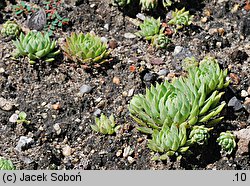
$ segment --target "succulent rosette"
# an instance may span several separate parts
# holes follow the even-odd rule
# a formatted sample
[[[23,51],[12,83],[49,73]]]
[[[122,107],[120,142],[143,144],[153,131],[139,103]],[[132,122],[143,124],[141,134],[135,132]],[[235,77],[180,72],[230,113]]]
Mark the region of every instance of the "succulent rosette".
[[[184,8],[180,10],[176,9],[172,14],[172,18],[168,23],[168,24],[173,25],[175,25],[177,30],[183,28],[184,26],[188,26],[192,23],[193,17],[193,15],[191,15],[190,16],[189,11],[185,11],[185,8]]]
[[[99,37],[94,34],[88,33],[87,34],[79,33],[81,34],[73,33],[72,32],[71,36],[66,38],[66,42],[63,47],[63,49],[68,58],[76,62],[78,62],[89,65],[95,63],[101,63],[105,62],[110,53],[110,49],[109,51],[107,43],[102,41],[100,37]]]
[[[56,49],[56,41],[50,39],[49,34],[47,33],[43,34],[40,32],[30,31],[26,36],[22,33],[20,34],[19,39],[13,42],[16,48],[16,50],[14,54],[15,57],[23,56],[28,56],[30,64],[34,64],[36,60],[41,59],[45,59],[46,62],[49,62],[54,61],[54,57],[60,53],[60,52],[61,51]]]
[[[11,36],[14,37],[18,36],[21,30],[21,29],[18,24],[14,21],[8,21],[3,24],[3,28],[1,30],[1,35],[5,37]]]
[[[100,118],[95,117],[95,125],[91,125],[92,130],[93,130],[100,133],[105,134],[110,134],[110,135],[116,132],[120,127],[121,126],[116,126],[113,114],[110,115],[109,118],[103,114],[101,114]]]
[[[219,138],[218,136],[217,141],[221,147],[223,153],[224,151],[227,154],[231,154],[235,148],[236,146],[235,138],[237,138],[229,131],[225,131],[227,132],[221,132]]]

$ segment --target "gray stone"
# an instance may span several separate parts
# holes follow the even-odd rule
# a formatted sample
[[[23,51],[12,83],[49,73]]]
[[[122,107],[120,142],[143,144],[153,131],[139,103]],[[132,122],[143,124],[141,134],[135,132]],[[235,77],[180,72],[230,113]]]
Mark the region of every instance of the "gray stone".
[[[128,39],[132,39],[137,37],[135,34],[131,33],[126,33],[125,32],[124,37]]]
[[[165,76],[170,72],[166,69],[161,69],[160,71],[159,69],[158,75],[161,76]]]
[[[14,103],[8,100],[1,97],[0,98],[0,108],[3,110],[7,111],[12,110],[13,106],[14,108]]]
[[[243,107],[240,101],[234,96],[233,99],[232,97],[228,103],[228,107],[233,107],[234,111],[238,111],[243,108]]]
[[[176,46],[173,53],[173,56],[175,56],[181,52],[183,48],[184,47],[178,46]]]
[[[241,93],[241,97],[247,97],[248,96],[248,92],[246,90],[242,90]]]
[[[72,148],[68,145],[66,145],[62,150],[62,154],[66,157],[71,155],[72,153]]]
[[[33,143],[33,139],[31,138],[29,138],[25,136],[21,136],[18,142],[16,148],[15,146],[15,150],[18,150],[16,151],[21,152],[23,147],[24,147],[31,143],[32,141]]]
[[[57,123],[53,125],[53,127],[57,135],[60,135],[61,131],[61,128],[59,124]]]
[[[96,109],[98,110],[94,110],[96,111],[92,114],[95,116],[99,116],[101,114],[101,110],[100,109]]]
[[[132,147],[128,146],[124,148],[123,155],[124,158],[128,157],[130,152],[131,148]]]
[[[129,163],[131,164],[135,162],[135,159],[133,157],[129,156],[128,155],[128,159],[127,157]]]
[[[128,91],[128,95],[126,96],[130,97],[133,96],[134,92],[134,89],[133,88]]]
[[[86,93],[90,93],[92,89],[92,87],[88,85],[82,85],[80,88],[80,93],[85,94]]]
[[[109,30],[109,24],[105,24],[104,27],[106,30]]]
[[[9,119],[9,122],[16,123],[17,120],[19,116],[17,115],[19,114],[14,113],[14,115],[13,113]]]
[[[108,41],[109,40],[105,37],[101,37],[101,41],[104,43],[107,43]]]
[[[5,71],[5,69],[4,68],[0,68],[0,73],[4,73]]]
[[[143,21],[144,21],[146,17],[145,16],[144,14],[140,13],[139,12],[136,16],[137,18]]]

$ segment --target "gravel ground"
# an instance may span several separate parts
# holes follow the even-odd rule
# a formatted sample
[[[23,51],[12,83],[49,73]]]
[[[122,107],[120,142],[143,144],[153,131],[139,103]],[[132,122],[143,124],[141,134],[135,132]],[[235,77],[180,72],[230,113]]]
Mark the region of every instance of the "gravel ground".
[[[0,155],[12,160],[17,169],[152,169],[250,169],[249,157],[250,127],[250,57],[250,44],[249,40],[250,30],[250,14],[246,10],[244,1],[230,0],[194,2],[187,1],[186,7],[194,17],[193,24],[181,31],[171,36],[172,44],[167,50],[155,50],[150,44],[134,35],[141,21],[138,17],[138,7],[127,10],[122,10],[111,5],[108,1],[84,0],[73,6],[71,1],[65,1],[67,5],[62,12],[71,19],[71,24],[62,31],[55,34],[56,39],[61,40],[74,31],[86,33],[92,31],[109,41],[109,46],[113,49],[111,55],[114,60],[98,68],[85,70],[80,66],[69,61],[62,55],[54,62],[49,64],[41,62],[30,66],[27,59],[13,60],[10,55],[14,49],[12,41],[0,40]],[[158,82],[180,75],[183,71],[181,65],[183,58],[193,56],[199,60],[208,55],[216,57],[222,68],[229,70],[228,78],[232,80],[222,99],[228,103],[222,114],[225,118],[215,129],[207,145],[201,148],[194,148],[192,155],[185,157],[180,161],[173,159],[166,161],[151,161],[152,153],[147,147],[147,136],[135,130],[136,124],[129,115],[128,104],[134,94],[145,92],[145,88]],[[122,127],[116,135],[103,135],[93,132],[90,125],[94,123],[94,118],[101,113],[109,115],[114,112],[116,123]],[[222,157],[218,146],[215,141],[219,131],[232,130],[237,136],[237,148],[231,156]],[[10,9],[10,4],[0,14],[0,24],[9,19],[14,19],[25,28],[26,18],[14,15]],[[21,125],[11,122],[11,116],[20,111],[27,112],[27,119],[32,122],[27,125]],[[163,23],[167,21],[167,11],[160,10],[152,13],[156,19],[159,15]],[[135,71],[130,70],[131,65],[135,67]],[[143,13],[140,17],[149,14]]]

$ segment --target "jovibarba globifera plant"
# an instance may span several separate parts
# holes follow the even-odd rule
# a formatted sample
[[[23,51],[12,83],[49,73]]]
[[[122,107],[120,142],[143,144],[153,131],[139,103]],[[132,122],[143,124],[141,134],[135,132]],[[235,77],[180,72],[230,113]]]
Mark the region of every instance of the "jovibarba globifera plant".
[[[20,26],[14,21],[7,21],[3,24],[3,28],[1,30],[1,35],[4,37],[10,37],[8,36],[14,37],[18,36],[21,30]]]
[[[15,170],[15,166],[13,164],[11,160],[8,160],[3,157],[0,157],[0,170]]]
[[[189,14],[189,11],[185,11],[185,8],[184,8],[180,10],[176,9],[172,14],[172,19],[167,23],[170,25],[175,25],[176,29],[177,30],[183,28],[185,26],[189,26],[192,22],[194,16]]]
[[[227,132],[221,132],[219,138],[218,136],[217,141],[221,147],[222,150],[221,153],[230,154],[232,153],[236,146],[235,138],[237,138],[229,131],[225,131]]]
[[[107,61],[106,59],[109,55],[110,54],[110,50],[108,50],[108,46],[107,43],[102,41],[100,37],[96,36],[95,34],[89,33],[85,34],[81,33],[77,34],[78,33],[72,33],[71,36],[66,38],[66,42],[63,47],[63,49],[68,58],[75,62],[79,62],[86,65],[99,64],[103,63],[103,62]]]
[[[167,155],[177,154],[184,151],[182,147],[187,147],[195,143],[200,144],[204,144],[209,136],[208,132],[212,129],[200,125],[203,124],[210,126],[219,122],[224,117],[219,117],[219,114],[225,106],[225,102],[220,103],[220,99],[223,94],[220,90],[228,86],[229,82],[225,82],[225,78],[227,74],[227,70],[221,70],[216,60],[210,57],[206,57],[197,65],[188,65],[187,68],[188,76],[176,78],[170,83],[166,81],[160,84],[152,85],[150,89],[146,88],[146,95],[139,94],[134,96],[131,101],[129,107],[130,114],[135,121],[139,124],[138,130],[152,135],[152,139],[149,146],[155,152],[157,148],[155,146],[165,139],[169,138],[168,145],[160,145],[158,152],[163,153],[163,157]],[[174,141],[183,141],[183,131],[180,135],[180,126],[185,127],[186,133],[186,143],[176,143],[173,149],[169,148]],[[177,132],[174,134],[170,133],[173,124],[179,130],[172,130]],[[167,147],[163,150],[162,150],[162,146]],[[176,144],[180,145],[176,149]],[[154,148],[152,148],[152,144],[154,144]]]
[[[14,57],[24,56],[28,56],[30,64],[34,64],[36,60],[44,58],[46,62],[49,62],[54,61],[54,57],[60,53],[60,52],[61,51],[56,49],[56,41],[50,39],[48,33],[43,34],[40,32],[30,31],[26,36],[22,33],[20,34],[19,39],[13,42],[16,48],[16,50],[14,53]]]
[[[109,117],[109,118],[102,113],[99,119],[97,116],[95,119],[95,125],[91,125],[92,130],[93,130],[100,133],[105,134],[110,134],[110,135],[116,132],[118,132],[116,131],[120,128],[119,124],[117,127],[114,119],[114,115],[112,113]]]
[[[171,42],[169,38],[163,34],[163,32],[165,28],[161,28],[161,25],[160,18],[156,19],[152,18],[154,17],[149,18],[147,17],[142,24],[139,25],[139,26],[141,30],[135,33],[137,36],[145,38],[147,40],[151,41],[151,44],[157,48],[165,48]]]

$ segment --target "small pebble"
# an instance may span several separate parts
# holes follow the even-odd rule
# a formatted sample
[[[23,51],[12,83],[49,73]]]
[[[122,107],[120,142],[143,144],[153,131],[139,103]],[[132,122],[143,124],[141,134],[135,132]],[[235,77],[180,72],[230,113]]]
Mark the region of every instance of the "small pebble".
[[[241,97],[247,97],[249,95],[247,91],[246,90],[242,90],[241,93]]]
[[[113,83],[119,85],[120,83],[120,79],[119,78],[115,76],[113,79]]]
[[[122,150],[118,150],[116,154],[117,157],[120,157],[122,153]]]
[[[101,37],[101,41],[104,43],[108,43],[108,39],[105,37]]]
[[[104,27],[108,32],[109,29],[109,24],[105,24]]]
[[[101,110],[100,109],[96,109],[98,110],[94,110],[96,111],[92,114],[95,116],[99,116],[101,114]]]
[[[9,117],[9,122],[16,123],[17,120],[19,116],[17,115],[19,114],[12,114],[10,118]]]
[[[54,104],[51,105],[52,109],[57,110],[59,110],[61,107],[62,106],[58,103]]]
[[[146,17],[145,16],[144,14],[140,13],[139,12],[136,16],[137,18],[143,21],[144,21]]]
[[[92,87],[88,85],[82,85],[80,88],[80,93],[85,94],[86,93],[90,93],[92,89]]]
[[[9,100],[5,99],[1,97],[0,98],[0,108],[3,110],[8,111],[12,110],[13,106],[14,108],[14,103]]]
[[[4,68],[0,68],[0,73],[4,73],[5,72]]]
[[[24,147],[33,141],[33,139],[31,138],[29,138],[25,136],[21,136],[18,142],[16,148],[15,146],[15,150],[18,150],[16,151],[21,152],[23,147]]]
[[[133,96],[134,92],[134,89],[133,88],[129,90],[128,93],[128,97],[129,97]]]
[[[176,46],[174,50],[173,55],[174,56],[178,54],[182,51],[183,47],[179,46]]]
[[[57,135],[60,135],[61,131],[61,128],[59,124],[57,123],[53,125],[54,130],[55,130]]]
[[[135,34],[131,33],[126,33],[125,32],[124,37],[128,39],[133,39],[137,37]]]
[[[240,101],[234,96],[234,97],[230,99],[228,103],[228,107],[233,107],[234,111],[238,111],[243,108],[243,107]]]
[[[135,162],[135,159],[133,157],[129,156],[128,155],[128,159],[127,157],[129,163],[131,164]]]
[[[128,157],[128,156],[130,152],[131,148],[132,147],[128,146],[124,148],[123,156],[124,158]]]
[[[44,102],[40,105],[43,107],[48,103]]]
[[[68,145],[66,145],[62,150],[62,154],[66,157],[71,155],[72,153],[72,148]]]
[[[159,69],[158,75],[161,76],[166,76],[168,72],[169,71],[165,69],[161,69],[160,71]]]

